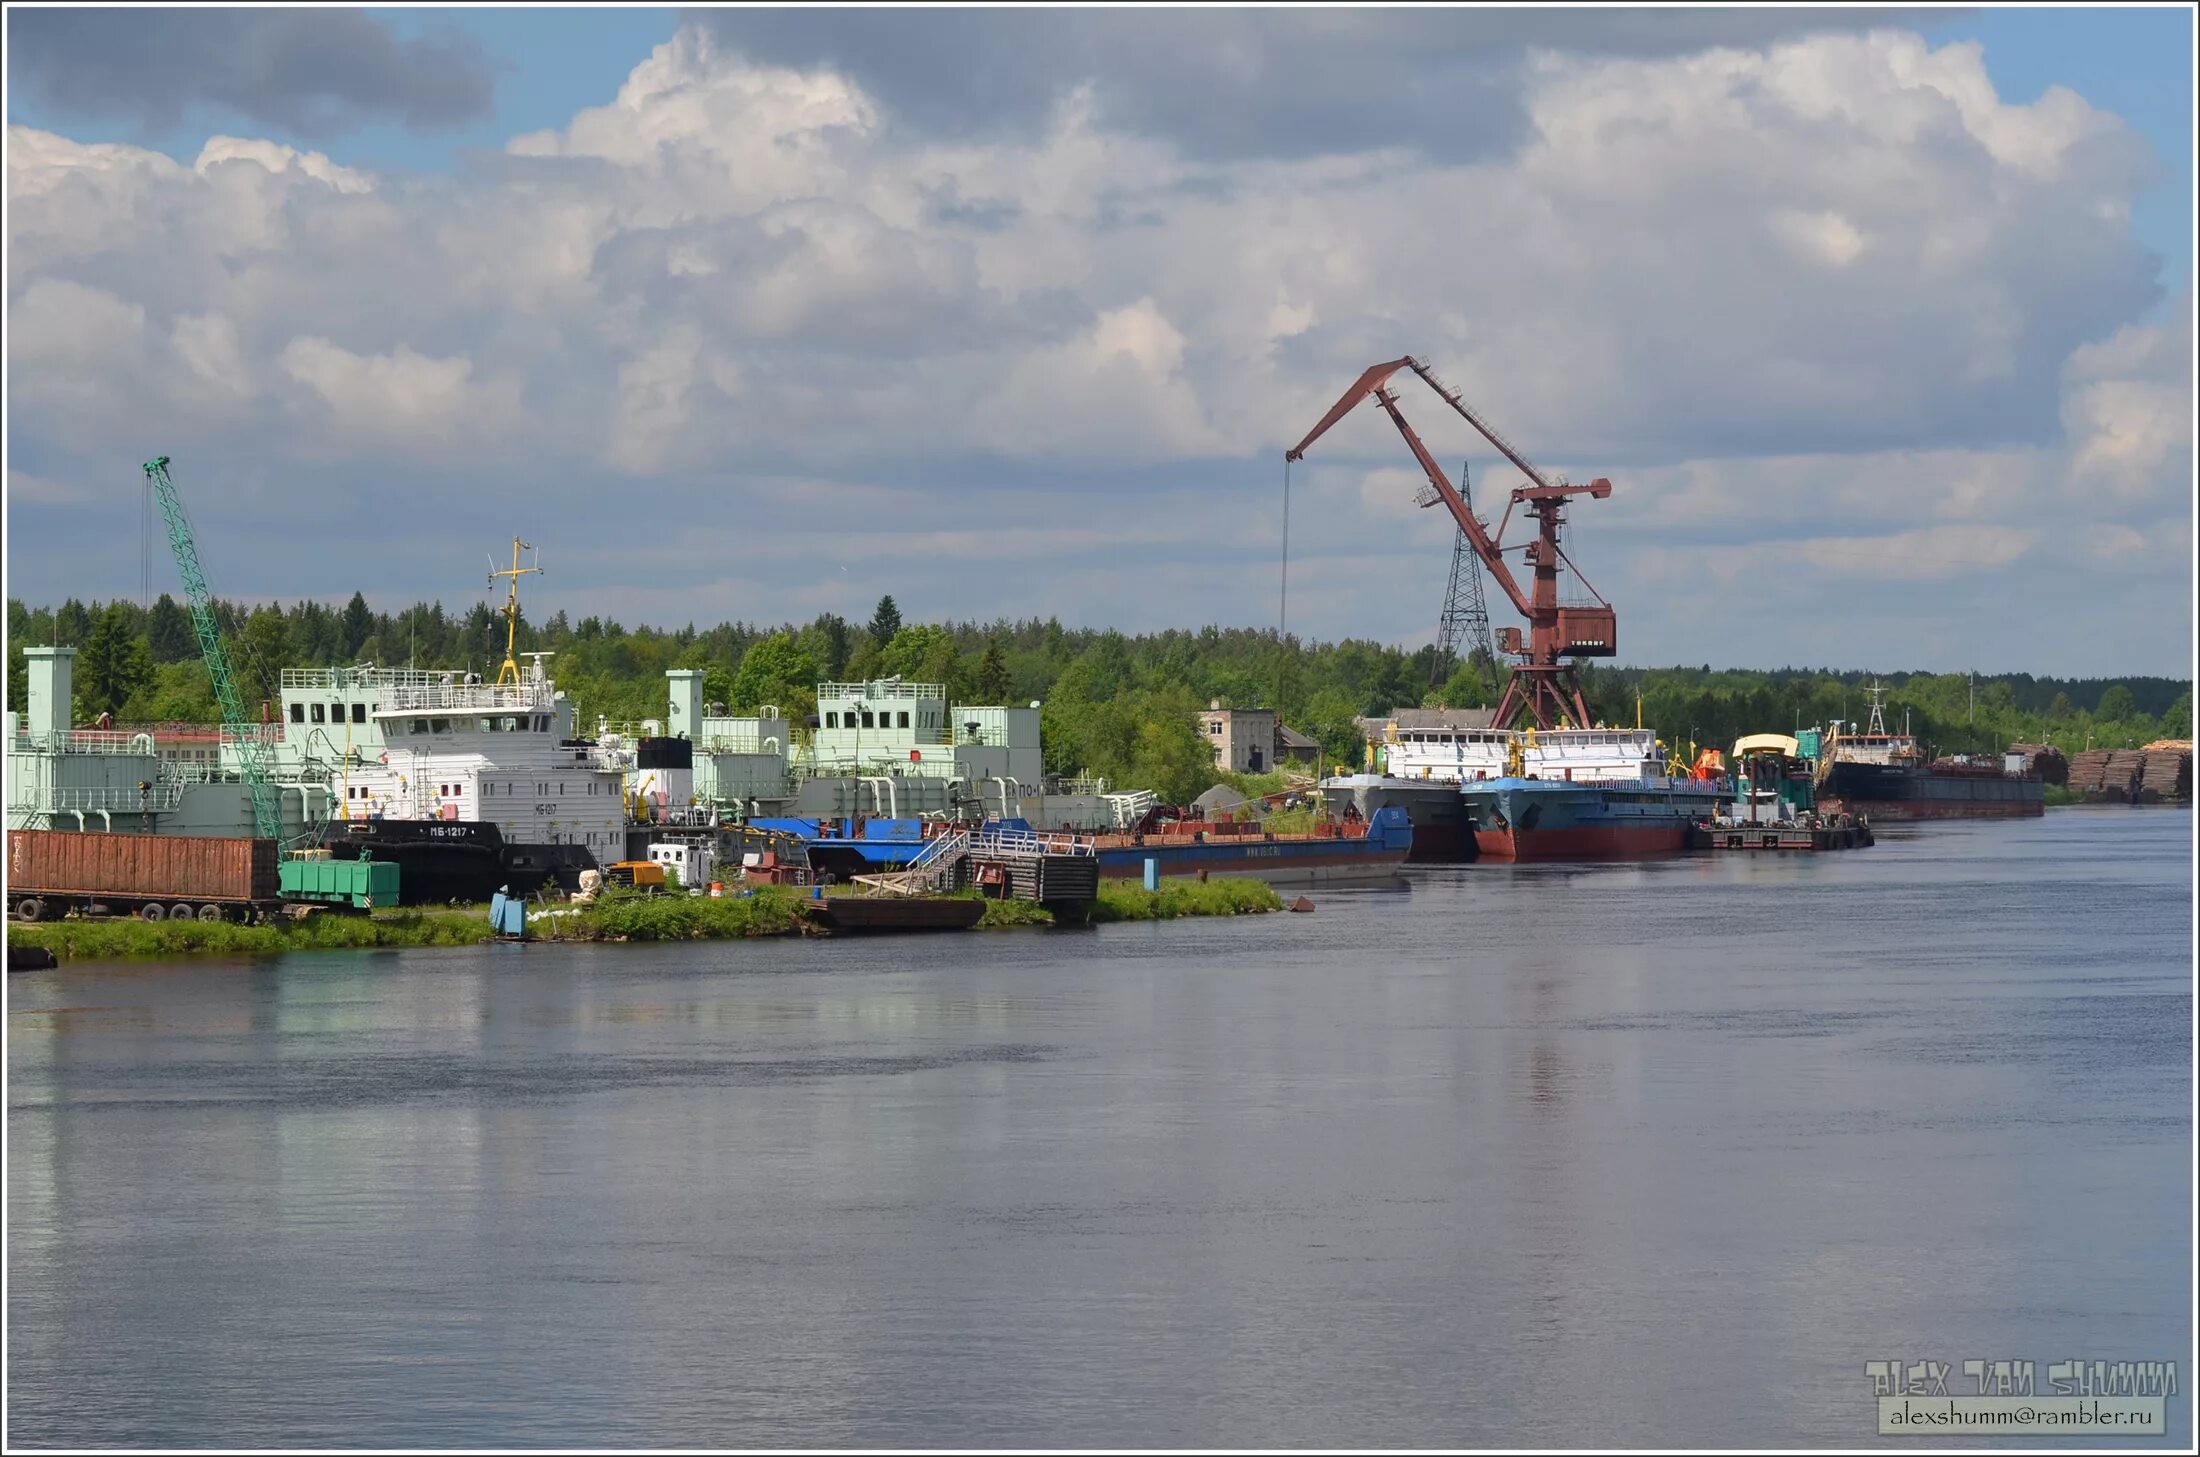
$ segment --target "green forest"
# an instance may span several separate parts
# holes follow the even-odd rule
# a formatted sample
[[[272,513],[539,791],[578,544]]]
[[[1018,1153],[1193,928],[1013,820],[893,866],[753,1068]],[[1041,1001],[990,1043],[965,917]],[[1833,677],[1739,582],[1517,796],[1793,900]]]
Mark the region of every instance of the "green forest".
[[[518,623],[518,650],[554,652],[550,668],[586,726],[664,716],[668,667],[703,668],[707,699],[737,713],[774,703],[798,722],[814,708],[816,682],[892,676],[943,683],[959,703],[1040,703],[1048,768],[1152,789],[1182,803],[1216,778],[1195,715],[1208,704],[1280,707],[1285,721],[1321,740],[1331,763],[1359,767],[1363,749],[1355,719],[1414,705],[1466,707],[1493,702],[1497,680],[1478,659],[1436,675],[1434,647],[1403,651],[1366,640],[1312,642],[1261,629],[1208,627],[1131,635],[1040,620],[907,623],[890,595],[864,623],[825,613],[807,624],[659,628],[560,613]],[[1727,744],[1740,735],[1863,717],[1872,679],[1885,683],[1890,725],[1909,724],[1937,752],[1997,751],[2010,742],[2049,742],[2068,750],[2191,737],[2191,684],[2155,676],[2111,680],[1795,668],[1585,667],[1581,677],[1594,714],[1612,724],[1644,721],[1672,744]],[[187,610],[165,593],[151,604],[66,601],[52,609],[8,601],[8,708],[23,707],[26,644],[76,645],[75,719],[87,724],[110,712],[118,723],[214,720],[218,715]],[[504,622],[485,601],[454,615],[437,602],[378,613],[357,593],[346,606],[217,603],[247,701],[272,702],[282,668],[370,662],[492,672],[503,656]]]

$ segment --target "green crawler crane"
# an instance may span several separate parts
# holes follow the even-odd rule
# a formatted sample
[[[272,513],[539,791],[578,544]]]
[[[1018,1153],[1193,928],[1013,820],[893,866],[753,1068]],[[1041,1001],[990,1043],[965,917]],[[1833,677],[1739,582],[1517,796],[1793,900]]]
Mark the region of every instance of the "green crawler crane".
[[[212,601],[188,518],[169,472],[170,457],[161,456],[143,464],[147,484],[156,497],[165,522],[170,545],[187,598],[193,628],[219,704],[223,726],[233,741],[251,801],[256,837],[281,841],[283,833],[279,801],[268,771],[266,745],[259,736],[259,725],[247,716],[213,610]]]

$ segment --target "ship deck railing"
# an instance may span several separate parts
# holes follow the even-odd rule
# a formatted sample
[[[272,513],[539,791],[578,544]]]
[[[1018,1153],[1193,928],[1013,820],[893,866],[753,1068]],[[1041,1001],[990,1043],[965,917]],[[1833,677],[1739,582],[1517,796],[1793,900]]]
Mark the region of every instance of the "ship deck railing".
[[[830,682],[818,684],[817,697],[821,704],[828,699],[850,699],[865,702],[935,700],[943,700],[947,697],[944,684],[881,680],[866,683]]]
[[[1097,854],[1091,838],[1063,832],[1043,832],[996,825],[984,826],[972,835],[970,842],[971,853],[978,856],[1030,857],[1044,855],[1091,856]]]
[[[71,729],[51,732],[19,731],[10,742],[9,752],[14,755],[58,754],[151,755],[156,751],[152,735],[140,731]]]
[[[11,799],[8,806],[11,816],[25,814],[124,813],[165,813],[174,811],[180,803],[183,787],[180,782],[164,779],[151,782],[151,788],[142,791],[136,786],[59,787],[33,790],[23,799]]]
[[[544,682],[509,685],[436,683],[385,688],[375,713],[446,710],[454,713],[547,712],[553,708],[553,694]]]

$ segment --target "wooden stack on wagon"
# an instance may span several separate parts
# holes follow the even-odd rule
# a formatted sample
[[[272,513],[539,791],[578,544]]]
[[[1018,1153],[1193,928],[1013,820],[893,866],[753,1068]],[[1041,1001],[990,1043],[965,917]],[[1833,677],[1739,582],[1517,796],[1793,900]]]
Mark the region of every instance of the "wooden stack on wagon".
[[[2062,750],[2051,745],[2018,743],[2010,745],[2010,752],[2023,756],[2026,767],[2048,785],[2063,785],[2069,782],[2072,767]]]
[[[2156,803],[2166,801],[2189,801],[2192,796],[2192,771],[2193,749],[2189,742],[2159,741],[2143,750],[2144,765],[2138,785],[2136,797],[2140,803]]]

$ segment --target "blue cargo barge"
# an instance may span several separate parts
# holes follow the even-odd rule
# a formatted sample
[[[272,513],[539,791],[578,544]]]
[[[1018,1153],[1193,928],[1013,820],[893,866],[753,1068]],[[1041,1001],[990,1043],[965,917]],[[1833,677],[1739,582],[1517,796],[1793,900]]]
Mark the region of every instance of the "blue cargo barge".
[[[1405,809],[1386,805],[1364,821],[1353,819],[1322,827],[1309,834],[1267,834],[1255,826],[1213,825],[1173,832],[1084,836],[1039,833],[1032,842],[1043,849],[1057,841],[1074,841],[1079,851],[1089,848],[1097,858],[1101,877],[1120,879],[1142,879],[1146,859],[1153,859],[1160,876],[1232,876],[1258,878],[1275,884],[1316,885],[1393,879],[1411,851],[1414,830]],[[813,872],[840,879],[902,868],[912,862],[941,827],[937,822],[885,818],[846,820],[775,817],[750,820],[752,828],[791,834],[804,840]],[[1027,823],[1015,819],[990,822],[990,828],[1029,832]]]

